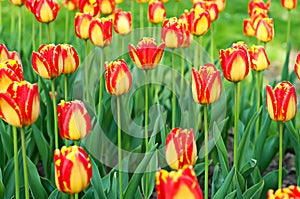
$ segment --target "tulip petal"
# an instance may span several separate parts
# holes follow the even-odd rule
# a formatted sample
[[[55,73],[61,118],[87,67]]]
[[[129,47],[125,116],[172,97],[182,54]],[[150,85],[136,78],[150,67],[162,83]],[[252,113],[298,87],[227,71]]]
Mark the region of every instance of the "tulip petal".
[[[35,72],[41,76],[43,78],[50,79],[51,77],[50,71],[51,71],[50,67],[46,59],[40,53],[34,52],[32,54],[32,66]]]
[[[7,94],[3,93],[0,93],[0,117],[9,124],[13,126],[20,127],[22,127],[22,117],[21,113],[20,108],[16,102]]]

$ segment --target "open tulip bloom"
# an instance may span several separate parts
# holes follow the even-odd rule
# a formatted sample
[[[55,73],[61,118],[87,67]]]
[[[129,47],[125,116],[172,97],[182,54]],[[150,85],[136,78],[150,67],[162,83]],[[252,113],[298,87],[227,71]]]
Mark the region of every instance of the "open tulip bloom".
[[[22,65],[20,65],[18,61],[14,60],[9,60],[2,63],[0,63],[0,93],[5,93],[10,84],[14,82],[15,81],[19,82],[24,80],[23,74],[23,70]]]
[[[151,23],[156,24],[162,23],[166,17],[166,11],[163,2],[162,2],[158,0],[152,0],[149,2],[148,9],[148,19]]]
[[[274,190],[269,190],[267,193],[267,199],[295,199],[300,198],[300,187],[293,185],[290,186],[285,188],[284,188],[276,190],[274,194]]]

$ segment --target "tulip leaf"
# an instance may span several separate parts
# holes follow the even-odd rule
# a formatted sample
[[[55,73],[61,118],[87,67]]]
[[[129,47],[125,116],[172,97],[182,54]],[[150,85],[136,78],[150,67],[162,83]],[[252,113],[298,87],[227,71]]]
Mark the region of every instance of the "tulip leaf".
[[[241,167],[240,172],[243,176],[245,179],[252,173],[255,168],[257,164],[257,161],[255,159],[251,159],[248,161]]]
[[[2,176],[2,171],[0,167],[0,198],[4,198],[5,189],[2,179],[3,179]]]
[[[110,174],[111,180],[111,186],[109,192],[107,196],[107,198],[117,198],[118,188],[118,180],[117,175],[118,177],[118,172],[116,170],[112,170]]]
[[[231,185],[233,177],[235,172],[235,169],[234,166],[226,177],[223,184],[222,185],[216,193],[213,198],[216,199],[225,198],[227,191],[228,193],[229,188]]]
[[[150,197],[153,191],[155,184],[156,183],[149,183],[151,182],[155,182],[155,174],[158,167],[158,160],[157,153],[155,153],[150,160],[148,165],[142,178],[142,190],[144,195],[146,199]],[[146,187],[147,185],[148,191],[147,196],[145,192]],[[148,181],[146,183],[146,175],[148,175],[147,178]]]
[[[49,199],[57,199],[59,195],[59,193],[60,193],[58,189],[55,189],[50,195],[48,198]]]
[[[261,197],[262,191],[264,187],[264,182],[262,179],[260,182],[254,185],[248,189],[243,193],[243,198],[250,198],[257,199],[255,198],[260,199]]]
[[[94,189],[94,198],[98,198],[105,199],[107,198],[104,192],[104,190],[101,177],[97,166],[93,159],[94,158],[90,158],[92,166],[92,170],[93,176],[91,180],[91,184]]]
[[[242,198],[242,193],[244,192],[245,188],[245,180],[243,176],[236,170],[235,173],[235,177],[234,179],[236,187],[237,193],[237,198]]]
[[[203,162],[200,163],[195,165],[194,168],[195,172],[197,177],[200,177],[203,173],[205,170],[205,163]],[[212,160],[209,160],[208,166],[209,164],[209,167],[212,163]]]
[[[100,198],[96,197],[98,195],[95,195],[95,193],[94,189],[91,188],[87,190],[86,191],[83,197],[81,198],[84,199],[91,199],[91,198],[95,199],[99,199]]]
[[[288,129],[290,131],[288,131],[291,138],[291,140],[294,144],[293,145],[297,144],[296,145],[296,147],[298,142],[299,144],[300,140],[299,136],[298,134],[292,122],[293,121],[289,121],[285,123],[285,125]]]
[[[268,173],[263,177],[264,185],[262,192],[261,198],[267,198],[267,191],[270,189],[277,190],[278,186],[278,170],[273,170],[275,171],[272,171]],[[285,176],[286,176],[287,172],[283,167],[283,180]]]
[[[269,130],[272,119],[271,121],[269,114],[266,113],[263,121],[263,125],[259,132],[259,139],[257,139],[255,144],[254,151],[254,158],[260,162],[261,160],[261,155],[263,150],[264,144],[266,140]]]
[[[44,188],[48,195],[49,195],[56,189],[55,185],[53,185],[51,181],[47,178],[40,177],[41,181],[42,184]]]
[[[236,197],[236,195],[237,191],[235,190],[233,191],[226,196],[225,199],[235,199]]]
[[[211,197],[212,199],[218,189],[220,188],[224,181],[224,176],[220,174],[222,173],[220,172],[222,172],[219,164],[217,164],[214,168],[212,183],[211,190]]]
[[[14,157],[13,156],[13,142],[12,138],[7,131],[7,127],[6,129],[2,120],[0,120],[0,139],[3,144],[2,146],[5,147],[4,153],[5,152],[8,158]]]

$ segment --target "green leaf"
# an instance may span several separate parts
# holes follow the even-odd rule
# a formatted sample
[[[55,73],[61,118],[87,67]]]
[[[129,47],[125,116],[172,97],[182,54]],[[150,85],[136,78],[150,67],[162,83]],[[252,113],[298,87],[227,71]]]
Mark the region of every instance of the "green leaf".
[[[4,152],[5,152],[8,158],[14,157],[13,156],[13,143],[12,136],[9,135],[6,128],[5,128],[4,124],[2,120],[0,120],[0,138],[3,144],[4,149],[5,148]]]
[[[2,179],[3,179],[2,176],[2,171],[0,168],[0,198],[4,198],[5,189]]]
[[[46,178],[40,177],[41,181],[42,184],[44,188],[48,195],[49,195],[56,189],[55,184],[54,186],[50,180]]]
[[[236,197],[236,192],[238,191],[235,190],[233,191],[226,196],[225,199],[235,199]]]
[[[244,192],[243,196],[245,199],[249,198],[253,198],[253,199],[257,198],[258,199],[262,198],[261,196],[263,188],[264,188],[264,182],[263,180],[258,183],[254,185],[248,189]]]
[[[225,198],[226,194],[229,190],[229,188],[231,185],[233,177],[235,172],[235,168],[233,167],[225,179],[224,182],[220,188],[216,193],[213,198],[216,199],[218,199]]]
[[[262,151],[261,157],[261,161],[258,161],[258,166],[261,172],[262,173],[263,173],[273,159],[276,154],[278,153],[279,147],[279,140],[278,135],[272,135],[274,136],[270,136],[265,142],[264,147]]]
[[[264,185],[262,192],[261,198],[267,198],[267,191],[270,189],[277,190],[278,186],[278,170],[274,170],[276,171],[272,171],[267,174],[263,177]],[[283,169],[283,180],[284,178],[285,177],[287,173],[285,169]]]
[[[261,155],[263,151],[264,144],[266,140],[269,130],[271,122],[271,121],[270,117],[268,113],[266,113],[264,118],[263,125],[259,132],[259,140],[258,138],[255,144],[254,153],[254,158],[259,162],[264,160],[261,160]]]
[[[246,183],[244,178],[236,169],[235,173],[235,177],[234,179],[236,187],[237,193],[237,198],[242,198],[242,194],[244,191],[246,186],[245,183]]]
[[[105,199],[107,198],[104,192],[104,190],[101,177],[98,169],[97,166],[94,161],[92,157],[90,160],[91,160],[92,166],[92,170],[93,176],[91,180],[91,184],[94,189],[94,198],[98,198]]]
[[[49,199],[57,199],[59,195],[59,193],[60,193],[58,189],[55,189],[48,198]]]
[[[99,198],[94,196],[96,196],[94,192],[94,189],[91,188],[89,189],[85,192],[84,196],[80,197],[83,199],[89,199],[94,198],[92,199],[96,199]]]
[[[240,170],[240,172],[243,176],[245,179],[252,173],[255,168],[257,164],[257,161],[254,159],[250,159],[252,160],[247,161],[242,167]]]
[[[111,182],[111,187],[107,196],[107,198],[117,198],[118,196],[118,189],[117,184],[118,186],[118,180],[117,176],[118,174],[116,173],[119,173],[114,170],[112,170],[110,174]]]
[[[203,161],[202,163],[196,164],[194,167],[195,172],[197,177],[199,177],[202,173],[203,175],[203,173],[205,170],[205,164]],[[212,161],[211,159],[209,162],[209,165],[211,165]]]

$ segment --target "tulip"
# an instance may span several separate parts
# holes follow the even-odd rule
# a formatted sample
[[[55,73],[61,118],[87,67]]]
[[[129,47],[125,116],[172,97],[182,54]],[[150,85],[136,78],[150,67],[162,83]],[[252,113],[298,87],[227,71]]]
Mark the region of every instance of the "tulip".
[[[9,51],[5,45],[6,44],[0,44],[0,63],[3,62],[4,62],[10,59],[18,61],[19,64],[22,65],[22,63],[21,59],[19,55],[16,51]]]
[[[35,14],[33,13],[34,9],[34,5],[35,1],[33,0],[25,0],[24,2],[27,10],[32,13]]]
[[[268,16],[268,12],[270,5],[270,1],[268,0],[269,1],[265,4],[263,0],[251,0],[248,5],[248,13],[250,17],[252,17],[259,14],[263,14],[267,16]]]
[[[55,182],[58,189],[62,192],[70,194],[78,193],[82,191],[89,186],[92,175],[92,166],[89,158],[85,151],[81,147],[75,146],[68,146],[70,147],[63,146],[60,150],[56,148],[54,152],[55,172]]]
[[[0,93],[5,93],[10,84],[14,82],[15,81],[19,82],[24,80],[23,76],[23,72],[22,65],[20,65],[17,61],[13,60],[9,60],[3,63],[0,63]]]
[[[255,36],[255,30],[252,23],[251,19],[244,19],[243,24],[243,30],[245,35],[248,36]]]
[[[197,71],[194,67],[192,70],[192,88],[193,98],[196,103],[204,105],[206,104],[210,104],[218,100],[221,94],[222,88],[222,84],[220,72],[213,64],[206,64],[201,67],[199,71]]]
[[[75,18],[74,24],[75,26],[75,33],[77,37],[81,39],[86,40],[89,38],[89,30],[90,24],[93,18],[90,14],[78,13],[76,13]]]
[[[296,112],[297,105],[296,92],[295,87],[289,82],[282,82],[277,84],[273,90],[271,86],[267,85],[266,88],[266,102],[268,111],[271,118],[272,119],[279,122],[286,122],[290,120],[295,116]]]
[[[78,9],[79,9],[79,0],[65,0],[64,5],[65,3],[65,5],[69,11],[74,11]]]
[[[220,12],[224,11],[226,4],[226,0],[215,0],[216,5],[217,3],[218,11]]]
[[[163,43],[158,46],[156,44],[156,40],[152,38],[143,37],[139,42],[135,48],[132,44],[128,44],[128,48],[130,56],[133,61],[137,66],[139,68],[143,70],[149,70],[153,69],[157,66],[161,59],[164,52],[164,50],[165,44]]]
[[[123,0],[115,0],[116,4],[119,4],[123,2]]]
[[[40,109],[40,99],[38,91],[38,87],[37,84],[30,84],[29,82],[23,81],[17,82],[15,81],[8,86],[6,93],[0,93],[0,117],[9,124],[16,127],[24,127],[30,125],[36,121],[39,115]]]
[[[79,7],[81,13],[88,14],[94,17],[94,16],[98,15],[100,11],[99,2],[96,0],[80,0]]]
[[[35,16],[38,21],[42,23],[48,23],[54,21],[56,18],[59,10],[59,6],[56,0],[41,0],[39,1],[33,1],[33,8],[32,12]]]
[[[90,25],[89,30],[89,37],[92,43],[96,46],[103,48],[111,44],[112,38],[112,20],[108,18],[102,18],[98,19],[93,19]]]
[[[172,199],[176,198],[199,199],[203,199],[203,195],[201,189],[197,180],[196,174],[192,166],[186,166],[180,170],[176,171],[169,172],[165,170],[161,170],[157,172],[155,177],[156,179],[156,185],[157,195],[158,199]]]
[[[105,63],[105,71],[106,85],[106,89],[109,94],[117,96],[122,95],[128,92],[132,84],[132,76],[128,67],[127,63],[122,59],[121,60],[117,60],[109,63]]]
[[[24,4],[24,0],[9,0],[9,2],[13,5],[18,6],[22,6]]]
[[[294,70],[298,78],[300,79],[300,53],[298,53],[296,60],[296,62],[294,66]]]
[[[285,188],[279,189],[274,193],[274,190],[269,190],[267,193],[267,199],[295,199],[300,198],[300,187],[293,185],[290,186]]]
[[[120,9],[119,9],[114,12],[114,29],[116,33],[122,35],[126,35],[130,33],[132,29],[132,19],[131,12],[127,12],[123,11]]]
[[[295,9],[297,5],[297,0],[281,0],[281,4],[283,8],[290,10]]]
[[[249,70],[250,61],[249,60],[249,55],[247,47],[243,42],[240,42],[233,44],[231,48],[224,50],[220,50],[220,64],[225,78],[229,81],[234,82],[238,82],[244,80],[248,74]]]
[[[162,32],[161,34],[162,40],[165,44],[166,47],[173,49],[181,47],[184,41],[184,26],[182,22],[182,20],[178,20],[176,17],[172,17],[174,18],[166,19],[164,22],[162,28]]]
[[[266,70],[270,65],[270,62],[268,58],[265,50],[263,46],[257,46],[253,45],[249,51],[248,50],[250,57],[250,66],[253,70],[258,71]]]
[[[106,15],[111,14],[115,9],[116,4],[115,0],[99,0],[100,13]]]
[[[218,8],[217,4],[213,1],[201,1],[196,3],[195,3],[193,7],[195,9],[201,8],[208,11],[208,12],[210,16],[211,21],[213,21],[217,20],[218,16]]]
[[[274,35],[274,23],[272,18],[262,18],[258,23],[256,30],[256,37],[257,37],[259,41],[265,42],[269,42],[273,39]]]
[[[194,36],[199,36],[203,35],[208,31],[210,27],[211,21],[210,17],[209,12],[203,9],[198,7],[198,8],[192,8],[188,16],[188,21],[189,27],[191,34],[196,35]]]
[[[78,69],[79,63],[79,59],[78,54],[74,47],[72,45],[66,44],[61,44],[57,45],[54,51],[55,52],[54,56],[55,64],[57,64],[59,69],[60,67],[62,70],[62,74],[69,74],[73,73]]]
[[[148,20],[152,23],[157,24],[161,23],[165,20],[166,16],[166,11],[164,5],[161,1],[156,0],[152,0],[149,2],[148,11]]]
[[[149,0],[136,0],[137,3],[145,3],[149,2]]]

